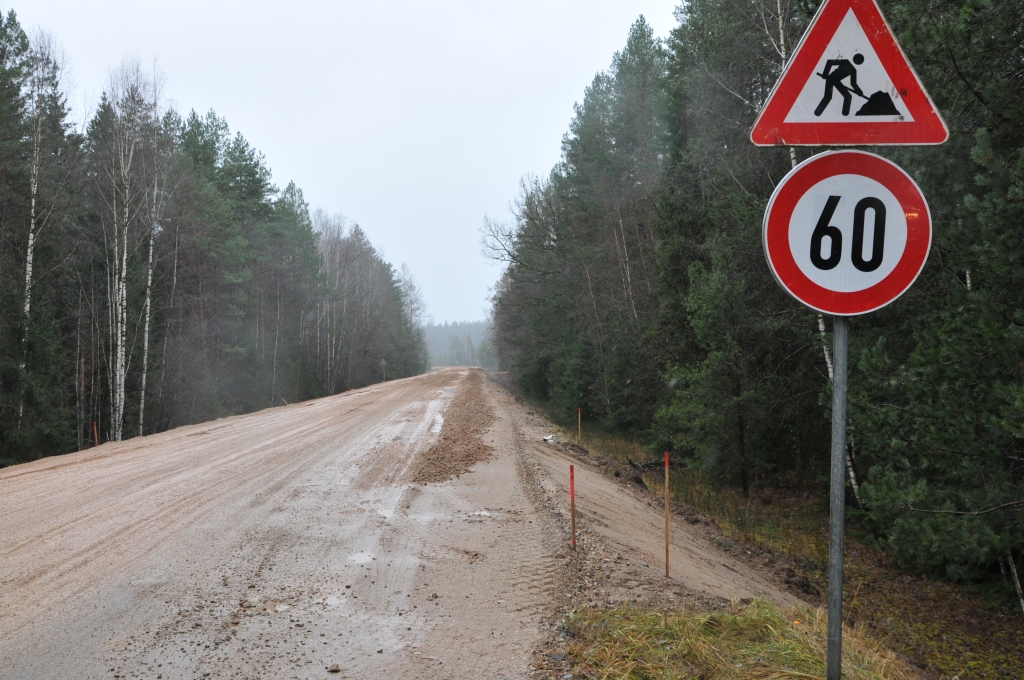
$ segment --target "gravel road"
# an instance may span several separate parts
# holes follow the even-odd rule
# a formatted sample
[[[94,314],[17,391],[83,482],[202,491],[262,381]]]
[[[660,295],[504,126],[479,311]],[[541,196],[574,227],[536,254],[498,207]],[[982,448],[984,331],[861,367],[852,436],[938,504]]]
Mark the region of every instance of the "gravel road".
[[[466,370],[445,370],[326,398],[207,423],[0,470],[0,678],[528,678],[534,652],[545,642],[559,614],[582,596],[566,549],[563,468],[570,460],[540,440],[545,425],[501,389]],[[638,567],[628,584],[656,582],[659,510],[584,464],[577,468],[583,529]],[[795,600],[752,571],[692,537],[682,521],[674,530],[673,589],[716,597],[766,596],[787,604]],[[459,422],[474,451],[472,471],[444,481],[418,483],[445,426]],[[459,403],[486,401],[490,406],[452,413],[451,402],[459,389],[473,392]],[[480,427],[465,427],[465,421],[482,418]]]

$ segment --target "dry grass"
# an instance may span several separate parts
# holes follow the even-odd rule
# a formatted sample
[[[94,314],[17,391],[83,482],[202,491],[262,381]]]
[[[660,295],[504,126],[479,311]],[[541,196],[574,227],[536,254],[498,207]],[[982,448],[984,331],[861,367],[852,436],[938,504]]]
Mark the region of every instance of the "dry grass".
[[[823,611],[804,608],[782,610],[765,601],[754,600],[712,612],[661,612],[628,606],[612,610],[584,610],[573,615],[568,622],[571,639],[569,653],[574,662],[574,676],[598,679],[615,678],[643,680],[696,678],[711,679],[826,678],[827,621]],[[845,630],[843,677],[884,680],[909,680],[919,677],[892,653],[857,630]]]
[[[719,487],[708,482],[696,469],[673,470],[671,477],[671,496],[674,501],[687,504],[714,518],[724,533],[739,541],[767,549],[799,563],[825,565],[828,559],[828,541],[827,508],[817,506],[816,502],[797,491],[774,488],[752,488],[746,499],[738,489]],[[650,484],[658,484],[659,492],[663,489],[660,476],[652,475]]]
[[[690,505],[714,519],[725,534],[736,540],[767,549],[801,563],[823,565],[827,563],[828,553],[827,507],[820,508],[803,493],[773,488],[752,488],[750,497],[745,499],[739,490],[709,483],[697,470],[674,466],[670,478],[672,500]],[[610,433],[595,427],[583,426],[582,445],[595,454],[606,456],[623,463],[650,460],[650,454],[637,440]],[[660,469],[644,475],[645,484],[660,497],[663,493],[663,478]],[[563,436],[575,440],[576,430],[566,429]]]
[[[635,462],[647,460],[651,456],[637,440],[608,432],[604,430],[584,425],[582,432],[582,446],[595,453],[609,457],[622,463],[627,463],[629,459]],[[571,431],[566,430],[565,436],[575,442],[577,432],[574,422]]]

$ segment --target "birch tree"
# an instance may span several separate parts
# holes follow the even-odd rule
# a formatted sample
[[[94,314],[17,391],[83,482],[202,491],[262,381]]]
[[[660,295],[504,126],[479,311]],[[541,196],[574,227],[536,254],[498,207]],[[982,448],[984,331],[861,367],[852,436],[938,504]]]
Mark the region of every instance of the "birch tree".
[[[0,237],[0,284],[16,289],[20,287],[20,259],[23,204],[26,186],[23,171],[24,144],[26,135],[24,114],[25,104],[23,93],[27,66],[26,59],[29,45],[27,37],[12,11],[5,16],[0,15]],[[0,335],[3,339],[3,360],[16,362],[12,369],[21,364],[22,354],[21,314],[4,315],[0,316]],[[23,370],[16,369],[16,380],[0,382],[6,402],[0,414],[13,416],[8,419],[10,429],[16,430],[19,424],[17,414],[23,395]]]
[[[24,414],[24,387],[31,315],[34,267],[37,241],[64,202],[72,160],[69,147],[65,142],[67,130],[65,96],[62,90],[61,76],[65,68],[63,54],[50,33],[40,32],[34,36],[27,57],[27,74],[25,92],[25,116],[29,134],[29,205],[28,228],[25,250],[24,283],[22,299],[22,329],[19,370],[22,382],[22,393],[18,406],[18,418],[19,424]]]
[[[109,394],[110,438],[116,441],[122,440],[126,399],[126,380],[130,364],[129,271],[147,232],[145,227],[149,190],[153,187],[152,165],[146,155],[151,155],[155,114],[153,103],[156,99],[154,83],[146,76],[137,60],[127,60],[111,74],[109,86],[93,127],[96,161],[96,193],[99,199],[106,275],[107,329],[107,379]]]
[[[154,247],[168,199],[173,192],[172,168],[174,149],[173,131],[168,128],[174,119],[173,115],[160,115],[162,111],[160,78],[154,66],[150,90],[151,120],[148,128],[152,137],[149,143],[147,171],[149,186],[145,194],[146,227],[148,231],[148,245],[146,263],[146,280],[143,319],[143,332],[138,427],[139,437],[144,434],[146,391],[149,366],[150,330],[151,325],[154,261]],[[164,117],[163,125],[158,121]]]
[[[7,294],[0,297],[0,466],[266,406],[268,392],[275,403],[317,397],[380,380],[384,364],[389,378],[408,376],[425,368],[425,347],[420,330],[422,303],[409,272],[399,273],[385,261],[358,227],[314,230],[301,190],[292,183],[279,190],[261,153],[215,114],[179,116],[162,102],[159,78],[130,59],[116,69],[83,135],[68,126],[59,50],[50,36],[41,34],[30,43],[11,12],[0,20],[0,283]]]

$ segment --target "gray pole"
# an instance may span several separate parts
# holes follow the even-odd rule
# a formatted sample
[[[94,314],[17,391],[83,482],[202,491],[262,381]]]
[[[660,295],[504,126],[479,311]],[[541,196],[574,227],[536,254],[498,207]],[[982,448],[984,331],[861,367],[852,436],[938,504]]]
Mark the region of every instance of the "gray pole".
[[[831,456],[830,525],[828,611],[828,641],[827,680],[841,680],[842,643],[842,607],[845,497],[845,447],[846,443],[848,346],[849,319],[838,315],[834,319],[834,366]]]

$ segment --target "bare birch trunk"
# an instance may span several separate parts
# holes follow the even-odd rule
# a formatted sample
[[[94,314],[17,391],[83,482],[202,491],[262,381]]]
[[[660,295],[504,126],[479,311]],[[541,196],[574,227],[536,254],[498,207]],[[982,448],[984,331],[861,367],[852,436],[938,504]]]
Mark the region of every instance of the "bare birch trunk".
[[[160,386],[158,396],[158,407],[162,413],[164,409],[163,395],[166,379],[167,350],[168,340],[170,333],[170,319],[169,319],[163,340],[161,362],[161,367]],[[176,224],[175,231],[175,240],[172,270],[172,286],[168,304],[169,309],[173,310],[176,290],[178,262],[179,232],[179,228]]]
[[[89,420],[100,421],[99,413],[100,407],[98,402],[97,377],[97,337],[99,334],[99,320],[93,312],[90,316],[90,399],[89,412],[91,417],[87,419],[85,425],[87,429],[87,433],[86,439],[88,439],[88,424]],[[92,303],[92,309],[95,310],[95,296],[93,296]],[[94,436],[98,441],[98,432],[94,432]]]
[[[828,374],[830,381],[833,377],[833,363],[830,349],[828,345],[827,338],[826,329],[823,315],[819,313],[817,317],[819,331],[822,341],[822,347],[828,371]]]
[[[21,340],[21,355],[19,365],[19,374],[21,382],[21,393],[19,397],[18,416],[17,420],[19,430],[24,411],[24,397],[28,346],[27,342],[30,319],[34,253],[37,222],[37,202],[39,182],[40,158],[42,139],[42,117],[41,112],[36,110],[30,169],[30,220],[26,251],[26,260],[23,305],[23,328]]]
[[[159,155],[152,143],[157,141],[155,136],[158,87],[155,77],[149,81],[136,62],[125,62],[111,77],[110,97],[112,112],[110,180],[112,184],[110,206],[113,217],[113,226],[107,264],[110,287],[111,360],[109,365],[111,413],[110,433],[114,442],[123,439],[126,401],[126,381],[130,363],[128,325],[128,270],[129,256],[139,244],[133,243],[133,228],[147,207],[149,186],[158,191],[160,177],[155,168],[147,168],[147,157],[152,150],[154,163],[158,162]],[[159,216],[159,208],[154,204],[146,218],[151,227]],[[154,193],[154,201],[160,200],[160,194]],[[148,358],[148,344],[144,351]]]
[[[598,335],[598,359],[600,363],[600,368],[605,399],[605,408],[608,408],[610,404],[610,397],[605,369],[603,359],[603,336],[600,319],[592,286],[592,282],[588,267],[582,259],[580,261],[584,269],[587,279],[589,293],[595,316],[595,323],[597,327]]]
[[[779,50],[782,68],[785,68],[788,57],[786,42],[782,4],[782,0],[776,0],[776,6],[778,26]],[[828,345],[824,320],[822,314],[818,314],[817,317],[819,332],[822,339],[822,347],[825,360],[828,370],[829,379],[833,379],[833,363],[830,349]],[[791,163],[791,167],[795,168],[798,165],[794,147],[788,147]],[[852,483],[856,488],[856,481]],[[849,467],[852,475],[852,466]]]
[[[109,412],[110,432],[108,436],[108,441],[112,438],[115,419],[116,401],[116,366],[115,362],[117,339],[118,280],[117,267],[118,260],[117,256],[119,239],[119,204],[116,177],[113,171],[111,175],[113,214],[113,226],[111,238],[112,255],[108,253],[107,292],[107,311],[108,341],[106,349],[107,361],[106,381],[109,398]]]
[[[82,349],[81,336],[82,302],[82,292],[80,288],[79,293],[79,304],[76,327],[76,400],[77,450],[83,450],[83,442],[84,388],[84,357]]]
[[[155,235],[155,225],[150,231],[147,267],[147,281],[145,301],[142,366],[141,384],[139,408],[139,424],[138,428],[139,436],[144,436],[144,419],[146,388],[147,377],[151,310],[151,300],[153,273],[153,258]]]
[[[111,393],[111,411],[110,438],[115,441],[121,441],[123,437],[125,398],[125,383],[127,371],[127,281],[128,247],[131,213],[130,203],[133,183],[134,136],[124,128],[126,122],[121,122],[116,133],[116,167],[114,173],[114,216],[112,289],[110,318],[111,322],[111,372],[112,376]]]
[[[27,94],[26,98],[28,118],[31,122],[31,148],[29,165],[30,195],[29,227],[25,255],[25,269],[22,311],[23,319],[19,364],[20,391],[16,426],[20,429],[24,411],[25,392],[27,373],[28,336],[30,328],[34,267],[34,257],[37,238],[48,217],[41,217],[39,197],[42,164],[45,157],[43,127],[44,118],[52,112],[49,97],[59,89],[62,61],[58,49],[51,36],[45,33],[40,33],[33,38],[33,45],[28,58]],[[41,212],[47,215],[53,212],[52,202],[49,209]]]
[[[847,471],[856,504],[859,508],[863,509],[864,505],[860,495],[860,490],[853,462],[852,454],[853,448],[853,440],[851,436],[845,452],[845,459]],[[833,361],[827,341],[826,330],[823,315],[817,314],[819,332],[822,339],[822,346],[828,370],[829,379],[833,380]]]
[[[781,57],[781,65],[784,70],[788,58],[782,0],[776,0],[776,9],[778,28],[778,50]],[[822,342],[822,349],[828,372],[829,379],[832,380],[834,371],[831,350],[828,344],[825,324],[823,316],[820,312],[817,316],[819,332]],[[852,443],[846,452],[846,466],[854,496],[858,507],[863,508],[859,492],[859,486],[856,475],[851,454]],[[788,148],[792,168],[798,165],[794,147]]]
[[[127,289],[128,233],[129,226],[127,210],[125,210],[119,257],[119,267],[117,273],[116,343],[115,364],[116,395],[115,400],[115,420],[112,427],[114,440],[121,441],[123,437],[123,431],[125,400],[125,386],[127,370]]]
[[[147,267],[147,279],[145,299],[145,314],[143,340],[143,351],[139,414],[139,437],[144,434],[144,415],[148,369],[149,342],[151,319],[151,307],[155,237],[162,215],[162,210],[166,189],[166,177],[161,166],[160,135],[155,116],[159,108],[158,92],[154,75],[154,84],[152,106],[153,126],[153,170],[151,200],[149,207],[149,237]]]
[[[1006,551],[1006,560],[1008,565],[1009,565],[1013,580],[1023,613],[1024,613],[1024,595],[1013,558],[1011,551]]]
[[[785,36],[783,11],[782,8],[781,0],[776,0],[776,4],[779,38],[779,49],[782,59],[782,65],[784,69],[787,59],[787,50]]]
[[[280,319],[280,274],[278,274],[277,285],[277,313],[275,335],[275,341],[273,357],[272,384],[271,405],[274,404],[276,393],[276,377],[277,359],[279,343]]]
[[[622,241],[623,255],[623,265],[624,279],[623,281],[627,299],[633,313],[634,321],[638,321],[638,316],[633,298],[631,280],[631,276],[627,243],[623,224],[620,214],[618,219]],[[616,211],[618,214],[618,208],[616,205]],[[615,239],[618,241],[618,234]]]
[[[856,504],[861,509],[865,508],[860,496],[859,485],[857,481],[852,455],[853,449],[852,435],[851,440],[847,445],[845,453],[845,460],[848,473]]]

